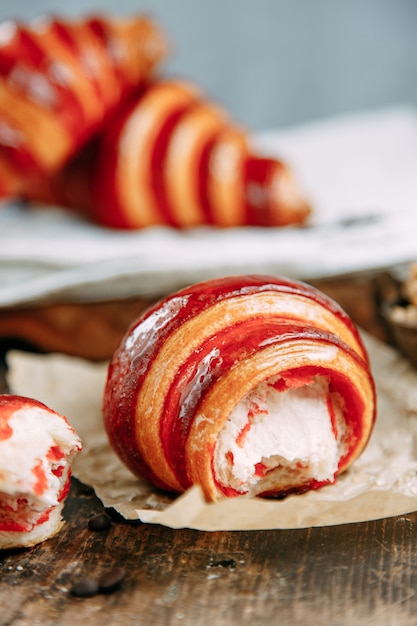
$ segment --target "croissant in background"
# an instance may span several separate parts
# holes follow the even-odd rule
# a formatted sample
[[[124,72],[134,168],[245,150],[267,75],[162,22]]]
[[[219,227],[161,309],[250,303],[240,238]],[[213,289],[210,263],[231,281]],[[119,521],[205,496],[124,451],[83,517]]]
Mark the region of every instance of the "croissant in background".
[[[100,129],[120,103],[144,84],[167,52],[165,36],[151,20],[140,16],[129,19],[120,19],[92,16],[85,19],[71,21],[66,19],[44,18],[27,24],[11,21],[0,23],[0,199],[19,195],[31,179],[50,176],[64,165],[94,133]]]
[[[134,229],[160,224],[183,228],[208,224],[222,227],[247,225],[278,226],[303,223],[310,213],[310,207],[300,191],[290,167],[283,161],[254,154],[248,133],[230,120],[225,111],[207,100],[196,86],[183,80],[153,80],[107,124],[98,138],[57,176],[40,181],[26,190],[26,199],[80,208],[94,221],[110,227]]]
[[[30,202],[41,201],[81,210],[91,219],[108,227],[134,229],[160,224],[183,228],[207,224],[224,227],[246,225],[277,226],[304,223],[310,212],[310,206],[300,192],[289,165],[280,160],[253,153],[248,133],[232,121],[221,107],[209,102],[196,86],[183,81],[156,78],[154,70],[167,53],[165,37],[153,22],[143,17],[121,20],[98,16],[77,21],[49,18],[41,19],[27,26],[12,21],[0,24],[0,198],[18,197]]]

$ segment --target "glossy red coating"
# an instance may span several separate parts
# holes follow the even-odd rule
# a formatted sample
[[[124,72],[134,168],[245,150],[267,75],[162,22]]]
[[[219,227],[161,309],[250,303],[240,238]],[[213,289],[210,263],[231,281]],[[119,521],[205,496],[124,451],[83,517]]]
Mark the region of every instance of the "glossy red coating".
[[[263,291],[284,293],[290,298],[297,295],[308,299],[330,311],[349,328],[358,345],[359,355],[332,333],[313,327],[309,319],[303,323],[281,315],[256,316],[237,323],[229,321],[221,331],[207,338],[174,373],[165,396],[160,427],[160,437],[166,458],[183,489],[190,486],[185,457],[185,446],[196,411],[213,383],[236,363],[269,345],[293,341],[318,340],[335,346],[357,361],[370,376],[366,351],[355,326],[345,312],[331,299],[305,283],[281,277],[258,275],[224,277],[193,285],[167,297],[146,311],[129,329],[110,363],[103,404],[104,421],[110,441],[118,455],[134,473],[149,480],[162,488],[167,487],[148,467],[137,448],[136,439],[136,404],[138,395],[149,368],[167,339],[180,326],[217,303],[232,298],[244,298]],[[351,447],[339,464],[345,463],[354,451],[356,441],[361,440],[361,423],[358,417],[363,412],[362,399],[348,378],[328,367],[304,367],[300,365],[290,371],[280,372],[282,390],[302,384],[307,378],[322,375],[330,378],[330,391],[337,391],[345,400],[347,408],[345,418],[352,435]],[[321,484],[313,482],[307,488],[318,488]],[[224,495],[232,495],[227,488]]]

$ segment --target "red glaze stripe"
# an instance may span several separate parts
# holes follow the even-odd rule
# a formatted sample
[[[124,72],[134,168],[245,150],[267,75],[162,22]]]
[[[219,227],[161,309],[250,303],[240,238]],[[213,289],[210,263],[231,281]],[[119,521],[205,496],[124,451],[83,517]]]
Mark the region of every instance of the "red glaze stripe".
[[[27,177],[35,176],[39,170],[39,166],[35,157],[30,151],[28,144],[24,142],[15,146],[3,145],[0,144],[0,158],[4,159],[9,165],[13,167],[16,172],[24,172]],[[6,126],[8,123],[7,119],[4,119]],[[10,127],[14,128],[13,124],[10,124]]]
[[[271,214],[269,198],[269,185],[271,169],[277,167],[278,162],[272,159],[264,158],[255,158],[251,156],[246,159],[244,168],[246,221],[248,225],[272,226],[274,222]]]
[[[198,184],[198,193],[201,207],[204,217],[204,223],[214,225],[215,221],[213,214],[213,210],[209,199],[208,186],[208,172],[211,154],[212,151],[218,140],[221,136],[224,129],[220,129],[217,134],[207,141],[202,151],[200,160],[197,184]]]

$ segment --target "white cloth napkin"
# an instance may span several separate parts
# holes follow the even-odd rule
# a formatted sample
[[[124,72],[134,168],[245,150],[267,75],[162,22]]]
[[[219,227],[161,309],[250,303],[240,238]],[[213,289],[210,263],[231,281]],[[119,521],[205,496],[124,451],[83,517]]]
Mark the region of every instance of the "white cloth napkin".
[[[291,164],[314,207],[314,214],[307,228],[248,228],[218,229],[206,227],[183,231],[160,227],[132,232],[122,232],[100,227],[62,209],[46,207],[30,208],[8,203],[0,207],[0,307],[55,300],[78,301],[132,297],[154,298],[193,282],[221,275],[251,272],[273,273],[306,280],[382,268],[408,262],[417,258],[417,111],[408,107],[398,107],[306,124],[298,128],[260,133],[253,138],[254,144],[263,152],[284,158]]]

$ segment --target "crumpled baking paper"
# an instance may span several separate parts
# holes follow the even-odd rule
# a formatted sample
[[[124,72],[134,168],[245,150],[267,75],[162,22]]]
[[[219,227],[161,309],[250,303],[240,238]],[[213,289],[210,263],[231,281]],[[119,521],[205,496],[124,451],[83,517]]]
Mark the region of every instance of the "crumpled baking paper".
[[[336,484],[301,495],[292,496],[280,501],[242,497],[226,500],[219,503],[206,503],[198,486],[179,496],[164,493],[131,475],[118,459],[108,444],[101,417],[102,394],[107,371],[107,364],[93,364],[74,357],[68,357],[56,354],[38,355],[14,351],[8,354],[9,375],[8,379],[12,392],[36,398],[68,417],[83,441],[83,451],[75,461],[73,472],[78,479],[93,488],[105,507],[112,507],[127,519],[165,525],[172,528],[192,528],[207,531],[277,529],[333,525],[404,515],[417,509],[417,371],[393,349],[370,336],[364,335],[376,381],[378,402],[378,417],[371,439],[364,453],[346,473],[340,476]]]

